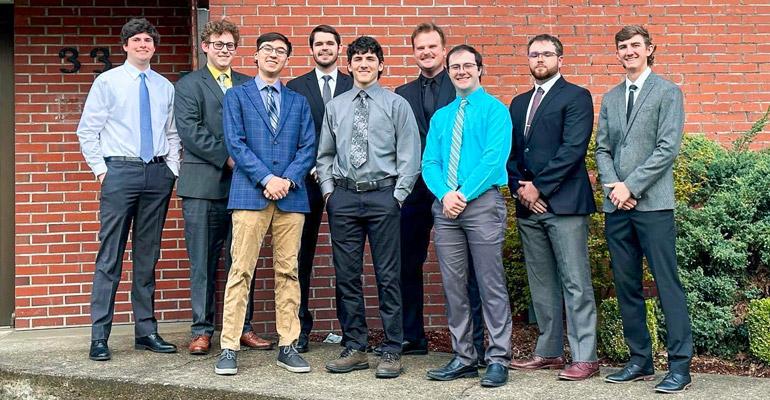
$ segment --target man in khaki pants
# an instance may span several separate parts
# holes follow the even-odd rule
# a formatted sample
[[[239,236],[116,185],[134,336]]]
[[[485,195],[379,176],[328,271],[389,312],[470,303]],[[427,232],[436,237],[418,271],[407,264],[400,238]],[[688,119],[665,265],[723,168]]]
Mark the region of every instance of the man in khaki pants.
[[[291,52],[291,42],[281,33],[270,32],[258,37],[255,59],[259,74],[251,81],[228,90],[224,100],[224,131],[227,150],[235,162],[228,207],[232,211],[233,235],[231,252],[233,260],[226,285],[221,340],[222,350],[214,371],[221,375],[237,374],[236,352],[240,346],[239,342],[250,288],[262,242],[268,228],[272,228],[273,266],[275,273],[275,293],[276,327],[279,337],[278,365],[292,372],[310,372],[310,366],[299,354],[294,346],[300,332],[298,313],[300,298],[297,268],[297,257],[305,214],[310,210],[304,180],[313,163],[316,150],[314,125],[306,98],[282,85],[279,76]]]

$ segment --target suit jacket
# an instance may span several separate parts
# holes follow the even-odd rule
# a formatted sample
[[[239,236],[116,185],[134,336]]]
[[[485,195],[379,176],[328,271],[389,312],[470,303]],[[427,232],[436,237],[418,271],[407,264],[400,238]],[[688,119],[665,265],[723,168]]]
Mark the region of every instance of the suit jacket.
[[[533,181],[548,206],[548,211],[558,215],[583,215],[595,212],[596,208],[585,162],[585,158],[593,127],[593,104],[590,92],[582,87],[569,83],[561,76],[542,99],[531,124],[528,136],[524,137],[528,105],[535,92],[534,89],[515,97],[510,104],[509,110],[513,124],[512,133],[512,149],[507,166],[510,187],[512,192],[519,187],[518,180]],[[530,210],[517,201],[516,206],[517,217],[527,217],[532,214]]]
[[[276,202],[278,208],[285,212],[299,212],[306,213],[310,211],[304,178],[308,173],[315,161],[316,144],[310,107],[305,97],[284,86],[281,90],[279,123],[275,133],[271,128],[268,114],[254,79],[242,85],[231,89],[225,94],[224,115],[225,142],[229,153],[234,160],[236,165],[233,175],[228,208],[233,209],[258,210],[265,209],[271,200],[264,197],[261,181],[270,174],[292,180],[297,185],[284,198]]]
[[[673,176],[673,164],[679,150],[683,133],[684,117],[683,96],[679,86],[651,72],[635,100],[630,119],[626,120],[625,82],[611,89],[602,100],[598,123],[596,156],[600,179],[603,184],[618,182],[624,182],[638,202],[635,209],[642,211],[671,210],[675,207]],[[605,195],[603,212],[613,212],[616,208],[607,198],[611,190],[603,187]]]
[[[304,96],[308,101],[311,110],[317,139],[319,138],[325,109],[321,92],[317,80],[315,69],[313,69],[309,72],[289,81],[286,86]],[[334,97],[351,89],[354,82],[351,77],[338,70],[337,80],[333,96]]]
[[[424,152],[430,121],[426,119],[423,110],[422,89],[419,78],[396,88],[395,93],[405,98],[410,105],[415,116],[418,125],[421,142],[421,152]],[[439,74],[443,76],[441,85],[438,89],[436,101],[436,110],[440,109],[453,101],[456,96],[456,91],[445,69]]]
[[[177,194],[182,197],[209,199],[224,199],[228,197],[232,175],[232,171],[226,165],[228,154],[224,141],[222,111],[222,103],[224,95],[208,68],[204,67],[188,74],[176,83],[175,88],[174,114],[177,128],[184,149],[177,187]],[[235,87],[249,80],[249,76],[233,71],[231,80]]]

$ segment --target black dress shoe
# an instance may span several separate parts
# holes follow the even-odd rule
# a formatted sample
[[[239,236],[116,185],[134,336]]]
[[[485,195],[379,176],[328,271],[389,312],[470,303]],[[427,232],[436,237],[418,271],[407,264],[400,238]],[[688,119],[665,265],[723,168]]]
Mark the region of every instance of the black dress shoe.
[[[486,360],[485,361],[485,356],[484,354],[480,354],[478,357],[477,364],[478,368],[485,368],[488,366]]]
[[[309,350],[309,335],[305,333],[300,333],[298,340],[295,346],[296,351],[299,353],[307,353]]]
[[[681,373],[669,372],[660,383],[655,386],[654,391],[664,393],[676,393],[683,392],[691,386],[692,380],[689,373]]]
[[[441,368],[428,370],[426,375],[428,379],[443,381],[451,381],[459,378],[474,377],[478,377],[478,370],[476,364],[469,365],[465,365],[461,363],[458,357],[454,357],[448,364]]]
[[[402,355],[426,355],[428,352],[428,344],[426,339],[424,338],[414,342],[408,341],[402,342]]]
[[[154,352],[163,353],[174,353],[177,351],[177,347],[173,344],[166,342],[158,333],[154,333],[147,336],[135,338],[135,349],[146,349]]]
[[[615,383],[627,383],[641,380],[648,381],[654,379],[654,370],[651,368],[643,368],[634,364],[627,364],[624,368],[619,371],[609,375],[604,378],[604,382]]]
[[[96,361],[105,361],[111,359],[111,353],[108,346],[106,339],[102,339],[98,340],[92,340],[89,353],[89,359]]]
[[[502,386],[506,384],[508,379],[508,368],[502,364],[498,363],[491,363],[487,368],[484,376],[481,380],[480,383],[482,387],[497,387]]]

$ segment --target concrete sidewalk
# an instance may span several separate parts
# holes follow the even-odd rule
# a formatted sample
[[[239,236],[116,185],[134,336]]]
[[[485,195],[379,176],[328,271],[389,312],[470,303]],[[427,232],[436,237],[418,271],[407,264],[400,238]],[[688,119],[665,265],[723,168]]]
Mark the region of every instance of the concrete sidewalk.
[[[509,385],[494,389],[481,388],[477,379],[463,379],[450,382],[427,381],[424,371],[447,363],[452,356],[445,353],[432,353],[427,356],[404,356],[405,374],[395,380],[374,379],[374,368],[378,358],[370,356],[372,369],[343,374],[330,374],[323,369],[324,362],[336,357],[340,350],[338,345],[311,343],[311,351],[304,355],[314,370],[308,374],[293,374],[275,366],[276,351],[244,351],[239,353],[239,374],[231,377],[221,377],[214,374],[213,369],[216,359],[216,350],[207,356],[191,356],[186,351],[188,324],[161,324],[160,331],[164,338],[178,345],[181,352],[169,355],[133,350],[133,326],[115,326],[110,342],[114,358],[107,362],[93,362],[87,358],[90,328],[76,328],[17,332],[12,330],[0,331],[0,399],[111,399],[341,399],[345,400],[386,399],[412,400],[418,399],[660,399],[662,395],[652,393],[656,381],[622,385],[608,384],[597,378],[582,382],[567,382],[556,380],[556,371],[521,372],[511,371]],[[770,379],[695,374],[693,387],[686,393],[674,397],[684,399],[770,399]],[[613,370],[603,368],[602,376]]]

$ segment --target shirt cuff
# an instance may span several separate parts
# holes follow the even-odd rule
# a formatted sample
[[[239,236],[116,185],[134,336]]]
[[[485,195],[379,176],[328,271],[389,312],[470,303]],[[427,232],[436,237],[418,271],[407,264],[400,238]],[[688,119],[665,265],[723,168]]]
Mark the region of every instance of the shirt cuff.
[[[321,189],[322,193],[324,196],[334,191],[335,187],[335,185],[333,179],[326,179],[328,180],[322,182],[321,185]]]
[[[272,174],[269,174],[263,178],[260,182],[263,187],[266,187],[267,183],[273,178],[276,177]]]

